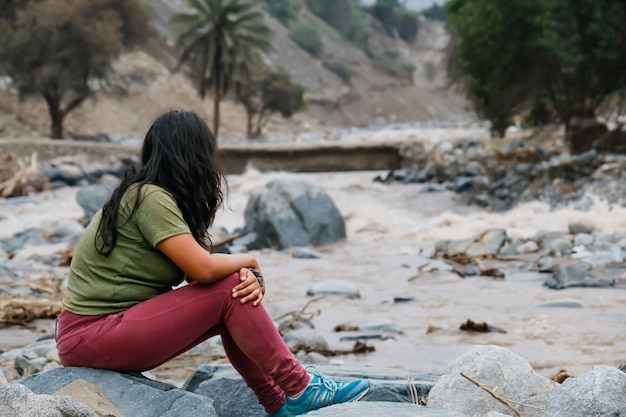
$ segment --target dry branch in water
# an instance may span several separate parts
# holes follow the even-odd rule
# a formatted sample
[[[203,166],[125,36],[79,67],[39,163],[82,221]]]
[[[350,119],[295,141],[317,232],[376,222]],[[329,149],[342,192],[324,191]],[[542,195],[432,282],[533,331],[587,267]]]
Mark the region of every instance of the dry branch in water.
[[[315,316],[321,313],[320,309],[309,313],[305,312],[311,304],[320,300],[324,297],[322,296],[310,300],[298,311],[290,311],[280,316],[275,319],[277,321],[285,317],[291,316],[291,319],[282,325],[278,329],[279,333],[283,334],[283,331],[289,328],[303,317],[310,320]]]
[[[467,277],[463,271],[464,267],[469,264],[475,263],[480,271],[480,275],[496,278],[505,278],[505,274],[500,270],[496,268],[486,268],[481,258],[493,258],[495,255],[488,255],[481,257],[471,257],[464,253],[458,253],[454,254],[445,254],[439,257],[434,257],[431,259],[437,259],[441,260],[454,268],[451,271],[463,278]],[[418,273],[408,278],[407,281],[411,282],[426,274],[440,270],[437,266],[433,266],[427,263],[418,267]]]
[[[563,369],[562,369],[558,371],[558,372],[548,378],[560,384],[562,383],[567,379],[576,376]]]
[[[493,326],[492,326],[485,322],[475,322],[469,319],[460,325],[460,330],[478,332],[494,332],[507,334],[506,330]]]
[[[524,417],[522,413],[515,408],[514,408],[512,404],[516,404],[522,406],[542,410],[542,408],[518,402],[512,400],[506,399],[496,394],[497,387],[492,390],[487,386],[477,381],[466,374],[462,372],[459,374],[468,380],[491,395],[495,399],[504,405],[515,413],[519,417]]]
[[[341,355],[352,354],[359,354],[372,352],[376,350],[374,346],[367,345],[367,344],[361,341],[356,341],[351,349],[339,350],[335,350],[317,349],[312,347],[305,344],[300,343],[291,348],[292,353],[296,354],[300,351],[304,351],[305,353],[316,352],[324,356],[329,357]]]
[[[359,331],[361,327],[353,325],[349,323],[343,323],[335,326],[334,329],[335,332],[344,332]]]

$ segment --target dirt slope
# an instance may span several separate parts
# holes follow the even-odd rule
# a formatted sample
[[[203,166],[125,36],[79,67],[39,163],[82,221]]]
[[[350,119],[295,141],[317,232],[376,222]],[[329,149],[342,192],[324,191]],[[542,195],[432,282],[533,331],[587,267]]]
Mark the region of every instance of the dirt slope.
[[[392,50],[415,67],[412,82],[392,76],[376,67],[365,53],[344,39],[333,29],[304,9],[299,21],[312,22],[320,28],[324,42],[324,61],[340,60],[356,70],[351,82],[346,84],[322,62],[301,49],[290,39],[288,29],[268,14],[267,19],[274,33],[273,42],[274,48],[267,58],[272,66],[285,68],[294,79],[306,87],[307,110],[287,121],[277,116],[271,119],[266,130],[266,135],[297,135],[307,132],[326,132],[330,126],[359,126],[397,122],[456,119],[467,116],[465,101],[446,87],[444,52],[448,39],[443,27],[422,20],[417,40],[410,45],[388,36],[376,22],[372,21],[368,36],[373,46],[381,50]],[[167,29],[167,18],[173,12],[182,8],[183,1],[152,0],[152,10],[155,15],[155,25],[165,37],[169,37],[169,45],[154,38],[147,50],[124,53],[114,65],[114,72],[110,85],[69,115],[66,120],[66,134],[77,137],[103,132],[109,135],[126,134],[142,134],[156,116],[171,108],[182,108],[198,112],[211,121],[212,109],[210,97],[201,102],[190,81],[182,74],[174,72],[176,57],[171,48],[171,38]],[[19,100],[15,91],[8,88],[7,80],[0,79],[0,137],[47,136],[49,120],[44,102],[38,98]],[[230,100],[224,100],[222,107],[222,137],[241,138],[245,137],[245,114],[242,107]]]

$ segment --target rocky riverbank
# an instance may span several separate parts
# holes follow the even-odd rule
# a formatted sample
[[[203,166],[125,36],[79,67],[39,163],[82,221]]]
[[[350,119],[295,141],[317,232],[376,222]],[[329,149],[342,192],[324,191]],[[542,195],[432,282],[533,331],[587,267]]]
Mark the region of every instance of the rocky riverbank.
[[[525,145],[522,141],[514,140],[496,150],[484,148],[478,140],[469,139],[455,142],[442,142],[433,147],[423,143],[407,144],[402,151],[405,166],[403,170],[389,172],[386,177],[378,179],[383,182],[396,181],[407,183],[430,183],[429,192],[446,188],[462,195],[464,202],[497,211],[509,210],[521,202],[546,201],[553,208],[574,203],[574,207],[589,208],[593,197],[604,199],[610,204],[626,205],[626,154],[600,154],[594,150],[574,156],[564,152],[535,145]]]
[[[518,386],[531,371],[540,375],[530,384],[541,391],[562,368],[573,386],[564,391],[591,404],[615,404],[621,397],[611,390],[622,378],[617,369],[626,356],[622,341],[624,330],[626,225],[623,200],[622,156],[588,154],[583,158],[545,151],[548,157],[534,147],[520,146],[490,152],[477,141],[455,141],[414,153],[414,163],[401,172],[293,174],[249,172],[229,178],[231,198],[215,223],[214,240],[222,251],[250,251],[261,260],[269,287],[266,306],[295,354],[304,362],[318,365],[331,375],[363,376],[374,381],[398,381],[403,396],[373,397],[364,405],[330,407],[325,413],[378,415],[393,409],[394,415],[481,416],[494,410],[515,417],[511,409],[498,409],[492,396],[475,411],[449,403],[453,397],[468,405],[471,401],[457,393],[446,393],[440,403],[423,393],[434,393],[446,374],[460,375],[452,364],[479,345],[522,359],[522,373],[507,380],[491,379],[481,372],[505,361],[484,352],[466,362],[481,366],[462,371],[482,384],[501,387],[496,394],[523,403],[526,394],[503,392],[504,387]],[[124,408],[133,404],[124,393],[107,390],[107,384],[135,390],[159,387],[181,401],[162,401],[182,416],[178,403],[208,404],[205,400],[187,397],[192,376],[214,377],[210,367],[227,373],[227,361],[218,340],[211,340],[179,358],[126,385],[127,376],[59,368],[51,335],[63,292],[71,250],[92,213],[118,179],[124,164],[118,158],[102,163],[64,157],[38,170],[53,189],[0,200],[0,302],[2,306],[2,369],[11,386],[27,382],[35,394],[55,394],[62,386],[53,384],[35,388],[37,376],[65,381],[85,380],[100,386],[110,401],[128,417],[142,415]],[[321,220],[344,225],[345,234],[326,235],[300,234],[301,241],[268,242],[261,238],[269,232],[257,229],[246,211],[253,204],[258,215],[263,199],[279,202],[283,210],[296,207],[300,219],[316,206],[326,207]],[[250,410],[251,415],[261,415],[258,405],[241,395],[218,395],[211,385],[212,403],[217,415],[224,415],[219,399],[236,401],[224,408]],[[303,193],[324,188],[323,200],[309,199],[305,205],[292,204],[300,195],[283,191],[296,189]],[[595,414],[557,414],[550,398],[542,397],[543,416],[586,416]],[[564,194],[555,192],[555,179],[574,181],[577,191]],[[533,183],[540,179],[537,194],[524,194],[511,185],[520,182]],[[599,415],[620,415],[620,407],[592,409]],[[484,390],[465,378],[457,383],[464,389]],[[271,183],[279,183],[286,201],[276,199]],[[590,400],[587,394],[598,391],[614,399]],[[24,399],[33,394],[10,391]],[[529,409],[519,408],[525,417],[533,415]],[[511,373],[504,364],[498,373]],[[273,227],[280,231],[280,215]],[[580,382],[581,391],[569,391]],[[593,412],[576,404],[580,412]],[[467,201],[483,201],[482,207]],[[466,182],[468,188],[454,186]]]
[[[360,403],[334,405],[309,414],[319,416],[375,416],[482,417],[511,416],[534,417],[618,417],[626,415],[626,392],[622,389],[626,382],[626,362],[620,369],[608,366],[598,366],[578,377],[545,378],[534,372],[527,361],[504,348],[495,346],[476,346],[450,363],[443,374],[404,371],[391,368],[355,368],[312,365],[324,374],[341,381],[364,377],[370,383],[370,390]],[[0,373],[0,410],[8,416],[69,417],[138,417],[195,415],[229,417],[250,417],[263,415],[263,409],[241,377],[230,365],[202,365],[179,387],[155,380],[150,374],[122,373],[86,368],[56,367],[7,384]],[[46,355],[46,360],[53,359],[55,350],[54,341],[49,340],[3,356],[16,355],[16,361],[27,356],[36,361]]]

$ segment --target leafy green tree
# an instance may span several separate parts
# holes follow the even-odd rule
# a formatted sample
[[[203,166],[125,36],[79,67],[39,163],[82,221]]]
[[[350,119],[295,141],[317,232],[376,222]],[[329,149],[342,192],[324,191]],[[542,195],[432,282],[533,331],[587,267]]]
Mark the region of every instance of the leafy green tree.
[[[369,8],[369,12],[381,22],[388,34],[395,35],[395,31],[397,23],[396,15],[395,10],[396,6],[393,2],[385,1],[378,1]]]
[[[512,117],[519,112],[534,95],[537,88],[541,85],[543,74],[539,72],[535,60],[541,57],[540,39],[541,23],[536,11],[542,8],[543,0],[515,0],[494,2],[489,0],[468,1],[464,0],[452,0],[447,4],[448,20],[448,27],[453,37],[453,46],[450,71],[452,78],[463,86],[476,111],[482,116],[491,121],[493,133],[501,135],[509,124]]]
[[[189,13],[178,13],[172,16],[170,21],[177,36],[176,46],[180,52],[179,65],[188,64],[192,75],[196,82],[198,92],[203,99],[209,90],[213,92],[214,114],[214,135],[218,136],[220,120],[220,102],[237,79],[245,77],[255,63],[260,61],[260,55],[270,50],[271,32],[259,7],[259,1],[221,0],[188,0],[193,11]]]
[[[387,33],[393,36],[397,35],[402,39],[408,42],[412,42],[416,38],[419,27],[418,13],[405,9],[405,6],[396,0],[377,0],[375,4],[368,8],[366,10],[382,23]]]
[[[419,21],[418,14],[412,11],[401,9],[396,9],[396,27],[399,37],[405,41],[410,43],[414,41],[417,37],[419,30]]]
[[[595,119],[597,109],[608,99],[615,98],[626,86],[626,2],[618,0],[548,0],[548,13],[544,21],[544,29],[543,46],[546,51],[544,66],[548,81],[547,90],[554,110],[566,127],[567,137],[574,152],[587,150],[592,141],[576,133],[581,121]]]
[[[305,107],[304,98],[304,87],[292,81],[290,75],[283,70],[272,72],[267,68],[257,67],[255,71],[248,77],[237,82],[236,87],[236,96],[245,108],[247,116],[247,132],[249,137],[260,137],[269,116],[274,113],[280,113],[283,117],[288,118]]]
[[[444,22],[447,20],[446,10],[445,6],[443,6],[435,2],[433,5],[421,11],[422,15],[426,18],[432,20]]]
[[[478,113],[490,120],[495,134],[502,134],[515,115],[529,113],[535,118],[541,113],[541,119],[549,119],[549,113],[555,114],[564,125],[571,152],[578,153],[590,148],[595,138],[580,133],[582,121],[594,118],[598,108],[609,100],[622,100],[626,86],[626,2],[619,0],[510,0],[504,1],[482,0],[451,0],[447,5],[448,26],[454,40],[451,58],[451,73],[454,79],[461,82]],[[596,129],[595,134],[605,134],[607,129]],[[539,102],[543,108],[537,114]]]
[[[44,0],[16,1],[5,0],[0,3],[0,74],[8,75],[22,96],[42,96],[47,104],[51,122],[51,138],[62,138],[64,118],[92,94],[95,81],[105,82],[112,62],[126,47],[133,46],[150,33],[148,14],[136,0],[102,0],[97,2],[88,0]]]

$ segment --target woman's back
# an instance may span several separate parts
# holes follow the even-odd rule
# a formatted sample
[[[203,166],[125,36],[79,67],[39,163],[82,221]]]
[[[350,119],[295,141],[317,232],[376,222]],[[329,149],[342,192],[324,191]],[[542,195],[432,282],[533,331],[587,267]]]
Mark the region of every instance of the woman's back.
[[[138,303],[170,290],[174,286],[180,284],[184,277],[179,268],[166,256],[155,247],[161,240],[176,235],[190,232],[173,197],[162,188],[148,183],[142,187],[140,203],[135,213],[131,215],[136,200],[136,186],[130,186],[121,201],[117,219],[117,229],[118,235],[115,248],[108,257],[98,252],[95,242],[102,242],[96,235],[102,212],[96,214],[85,231],[85,235],[75,250],[71,265],[68,287],[64,301],[64,308],[73,313],[88,315],[108,314],[124,310]]]

